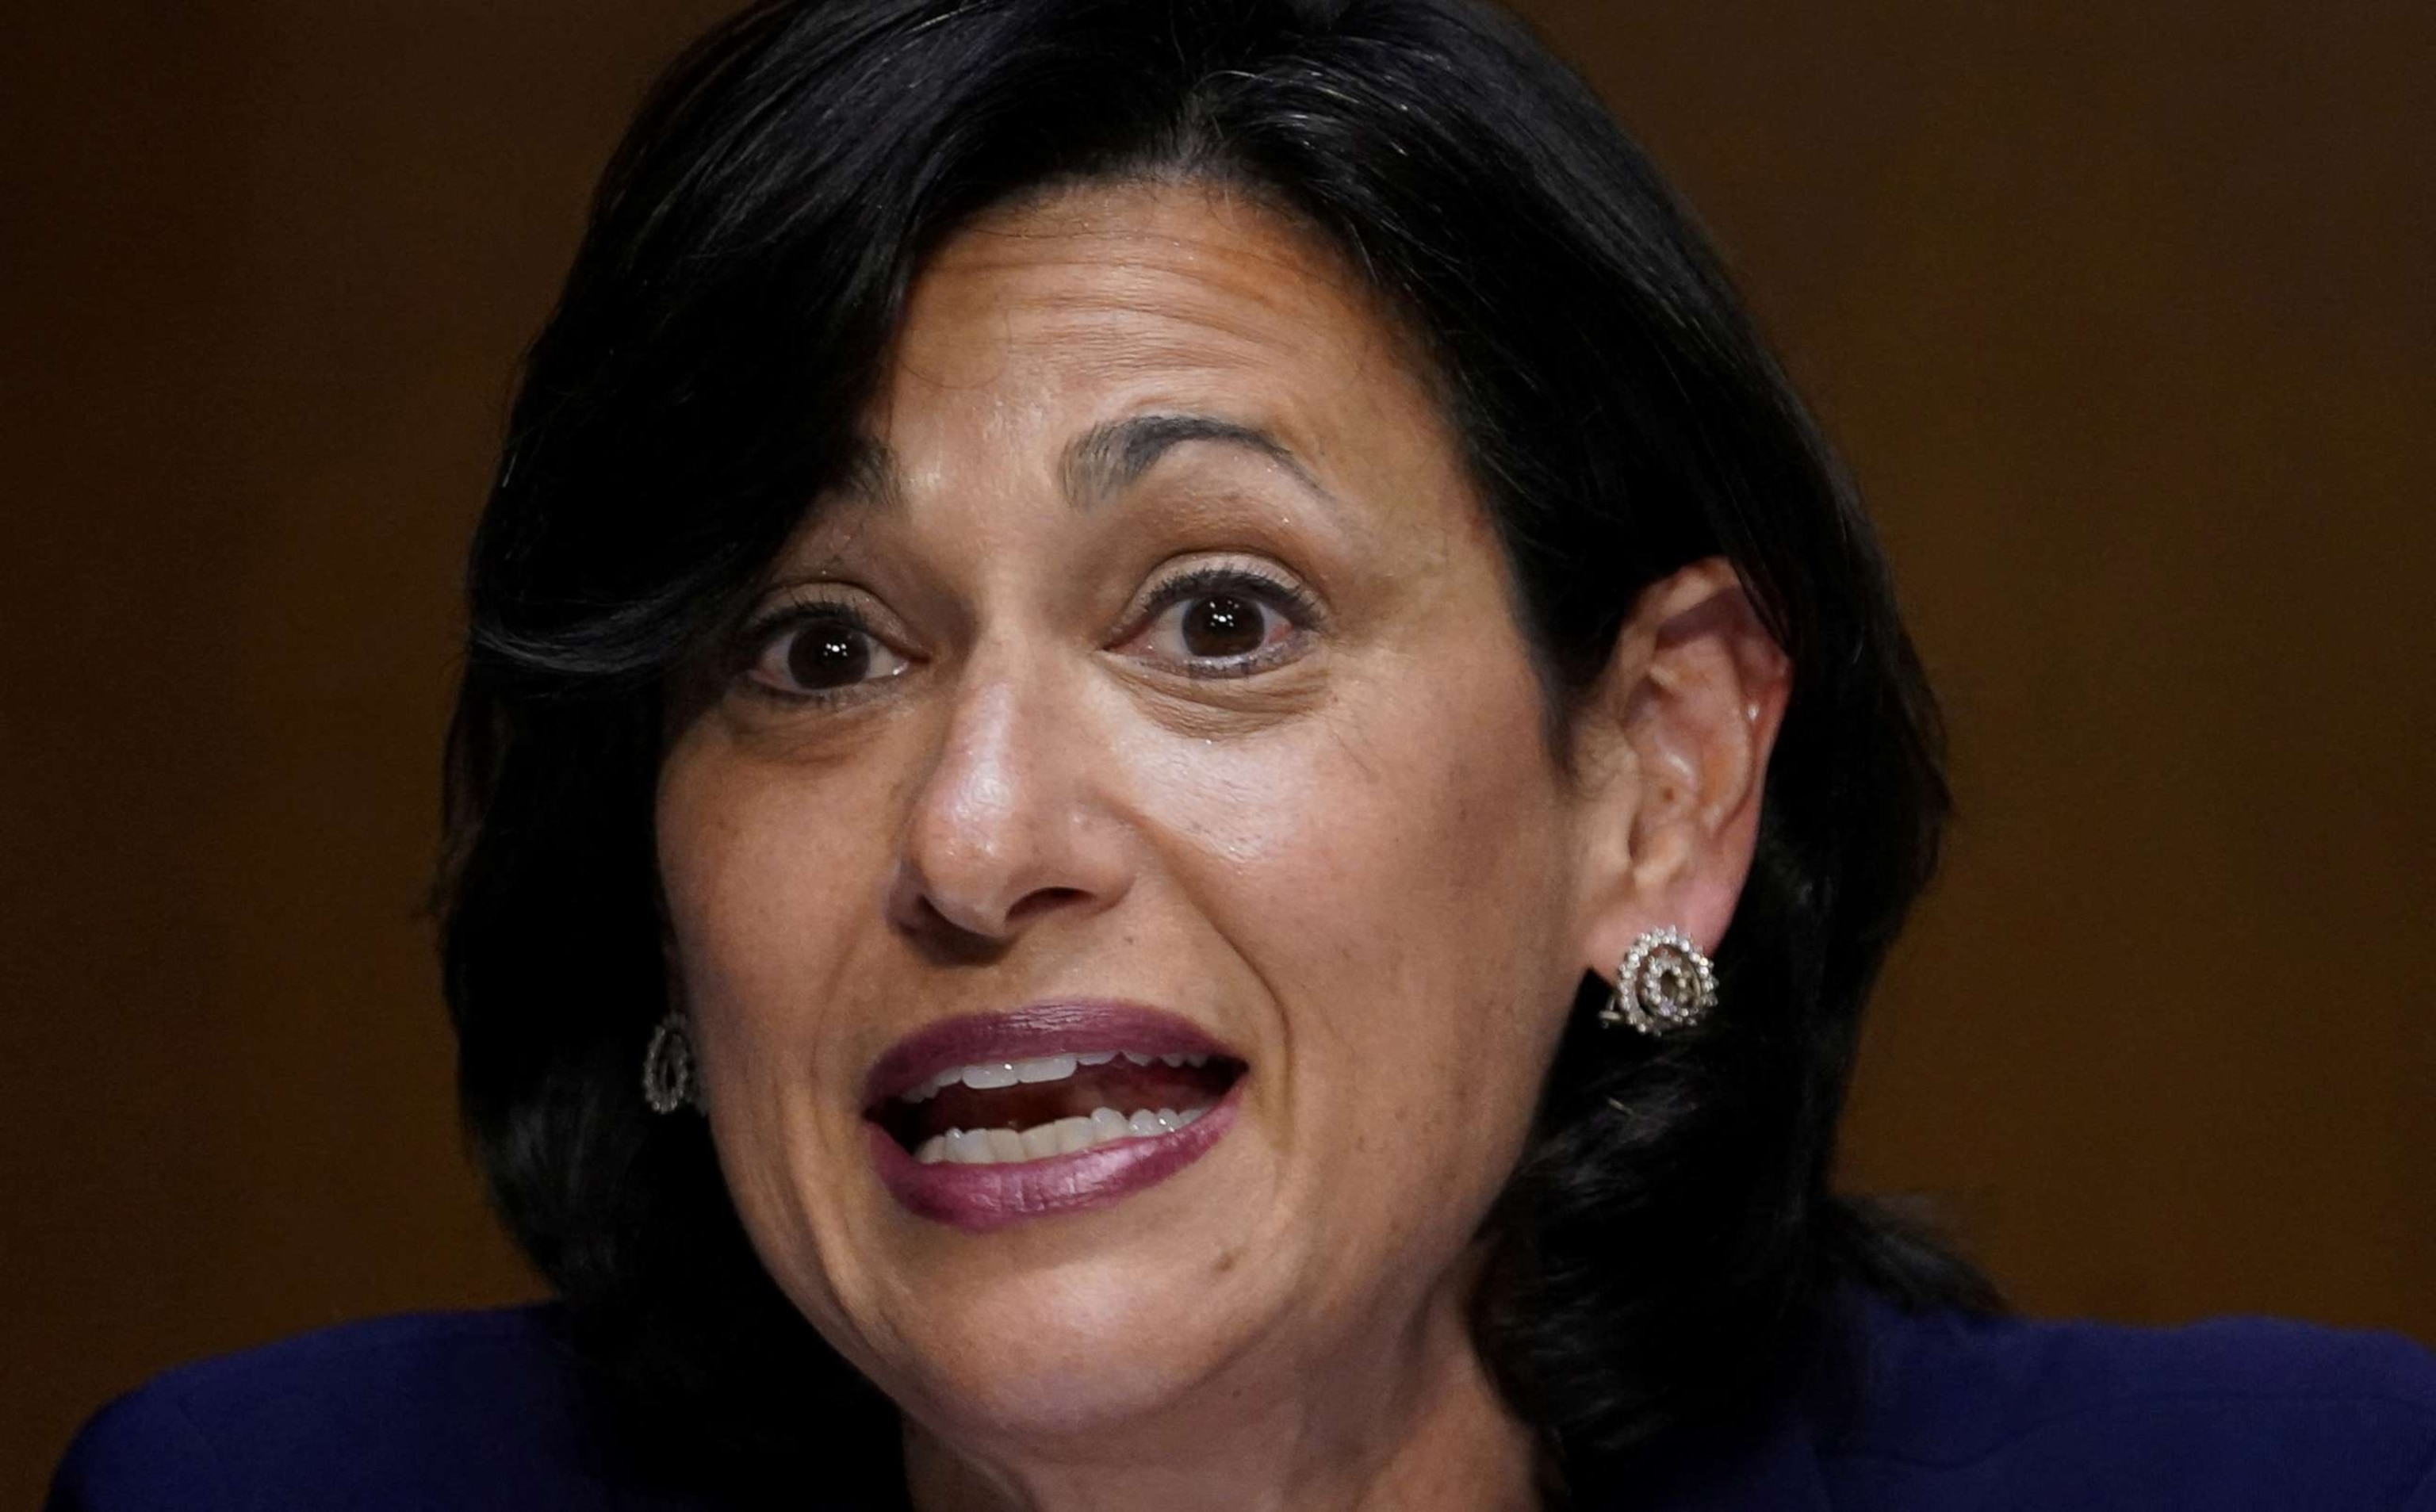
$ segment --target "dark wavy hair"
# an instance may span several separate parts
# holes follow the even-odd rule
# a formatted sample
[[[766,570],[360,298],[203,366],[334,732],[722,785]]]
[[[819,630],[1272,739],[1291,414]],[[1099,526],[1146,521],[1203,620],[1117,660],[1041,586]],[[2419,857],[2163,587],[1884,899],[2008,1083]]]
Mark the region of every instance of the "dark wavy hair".
[[[745,1490],[818,1425],[825,1470],[874,1505],[901,1502],[893,1411],[787,1304],[743,1239],[700,1119],[651,1117],[637,1091],[645,1040],[669,1005],[652,826],[669,672],[719,634],[813,498],[845,468],[911,281],[940,242],[988,207],[1091,180],[1208,181],[1260,197],[1337,249],[1419,338],[1502,544],[1556,731],[1602,666],[1639,590],[1689,561],[1724,554],[1793,663],[1793,692],[1766,778],[1755,864],[1718,957],[1722,1009],[1700,1030],[1655,1043],[1584,1030],[1604,989],[1588,976],[1526,1152],[1489,1217],[1474,1336],[1501,1388],[1565,1475],[1754,1410],[1808,1340],[1834,1288],[1856,1283],[1911,1303],[1993,1307],[1986,1283],[1928,1239],[1831,1190],[1834,1140],[1864,1004],[1891,937],[1932,871],[1948,806],[1936,709],[1897,615],[1886,565],[1856,497],[1682,208],[1590,89],[1511,16],[1473,0],[799,0],[756,6],[699,41],[660,80],[609,166],[559,304],[528,357],[495,486],[470,551],[470,642],[449,741],[444,970],[471,1138],[508,1226],[563,1299],[569,1327],[683,1474]]]

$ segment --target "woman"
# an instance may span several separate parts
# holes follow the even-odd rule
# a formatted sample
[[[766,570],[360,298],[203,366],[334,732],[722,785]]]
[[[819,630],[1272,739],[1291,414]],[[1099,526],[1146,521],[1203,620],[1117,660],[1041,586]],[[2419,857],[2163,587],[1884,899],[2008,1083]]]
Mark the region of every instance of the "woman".
[[[1683,216],[1589,92],[1505,17],[1462,0],[838,0],[758,8],[707,37],[663,82],[612,166],[561,304],[533,352],[471,567],[472,639],[451,744],[445,950],[469,1125],[507,1221],[563,1300],[541,1310],[358,1325],[173,1375],[106,1412],[69,1454],[56,1504],[1448,1508],[2436,1505],[2436,1364],[2402,1342],[2252,1323],[2159,1334],[2006,1322],[1968,1267],[1827,1187],[1834,1131],[1864,998],[1933,860],[1944,805],[1935,717],[1860,509]]]

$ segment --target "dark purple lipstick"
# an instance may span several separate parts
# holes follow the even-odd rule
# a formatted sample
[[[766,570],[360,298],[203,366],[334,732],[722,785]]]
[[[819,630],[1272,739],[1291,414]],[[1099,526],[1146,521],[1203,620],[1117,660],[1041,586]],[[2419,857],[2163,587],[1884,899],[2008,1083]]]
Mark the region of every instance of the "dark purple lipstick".
[[[912,1212],[977,1233],[1032,1217],[1111,1205],[1186,1168],[1224,1138],[1238,1113],[1246,1064],[1229,1048],[1180,1016],[1130,1003],[1068,1000],[941,1021],[909,1035],[879,1057],[864,1079],[864,1115],[875,1166],[891,1193]]]

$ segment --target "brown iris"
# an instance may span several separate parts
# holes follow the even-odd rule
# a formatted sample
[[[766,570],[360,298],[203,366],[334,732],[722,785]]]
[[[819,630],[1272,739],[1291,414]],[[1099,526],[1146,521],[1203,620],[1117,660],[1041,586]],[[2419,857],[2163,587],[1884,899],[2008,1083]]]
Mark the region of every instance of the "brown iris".
[[[1264,635],[1261,607],[1244,597],[1224,593],[1208,595],[1192,601],[1184,615],[1180,628],[1184,648],[1194,657],[1216,659],[1239,657],[1260,649]]]
[[[843,622],[814,623],[799,629],[789,648],[786,660],[789,676],[801,687],[822,691],[849,686],[867,677],[872,657],[868,640],[863,633]]]

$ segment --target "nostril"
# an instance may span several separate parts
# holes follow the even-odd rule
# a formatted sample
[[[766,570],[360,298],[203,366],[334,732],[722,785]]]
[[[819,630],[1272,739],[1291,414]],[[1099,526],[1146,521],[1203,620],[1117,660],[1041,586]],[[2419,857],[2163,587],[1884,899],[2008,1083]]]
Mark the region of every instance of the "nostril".
[[[969,927],[946,913],[928,895],[918,896],[896,916],[906,935],[922,946],[926,953],[944,964],[983,964],[1002,953],[1008,943],[1002,936]]]
[[[1090,895],[1083,889],[1065,887],[1038,888],[1020,898],[1007,911],[1005,922],[1009,927],[1028,922],[1040,913],[1052,912],[1067,904],[1084,901]]]
[[[1013,936],[1038,917],[1073,904],[1088,902],[1094,895],[1087,889],[1062,886],[1035,888],[1025,892],[1003,907],[965,906],[928,888],[916,886],[902,890],[890,912],[903,932],[953,960],[987,959],[1010,944]]]

